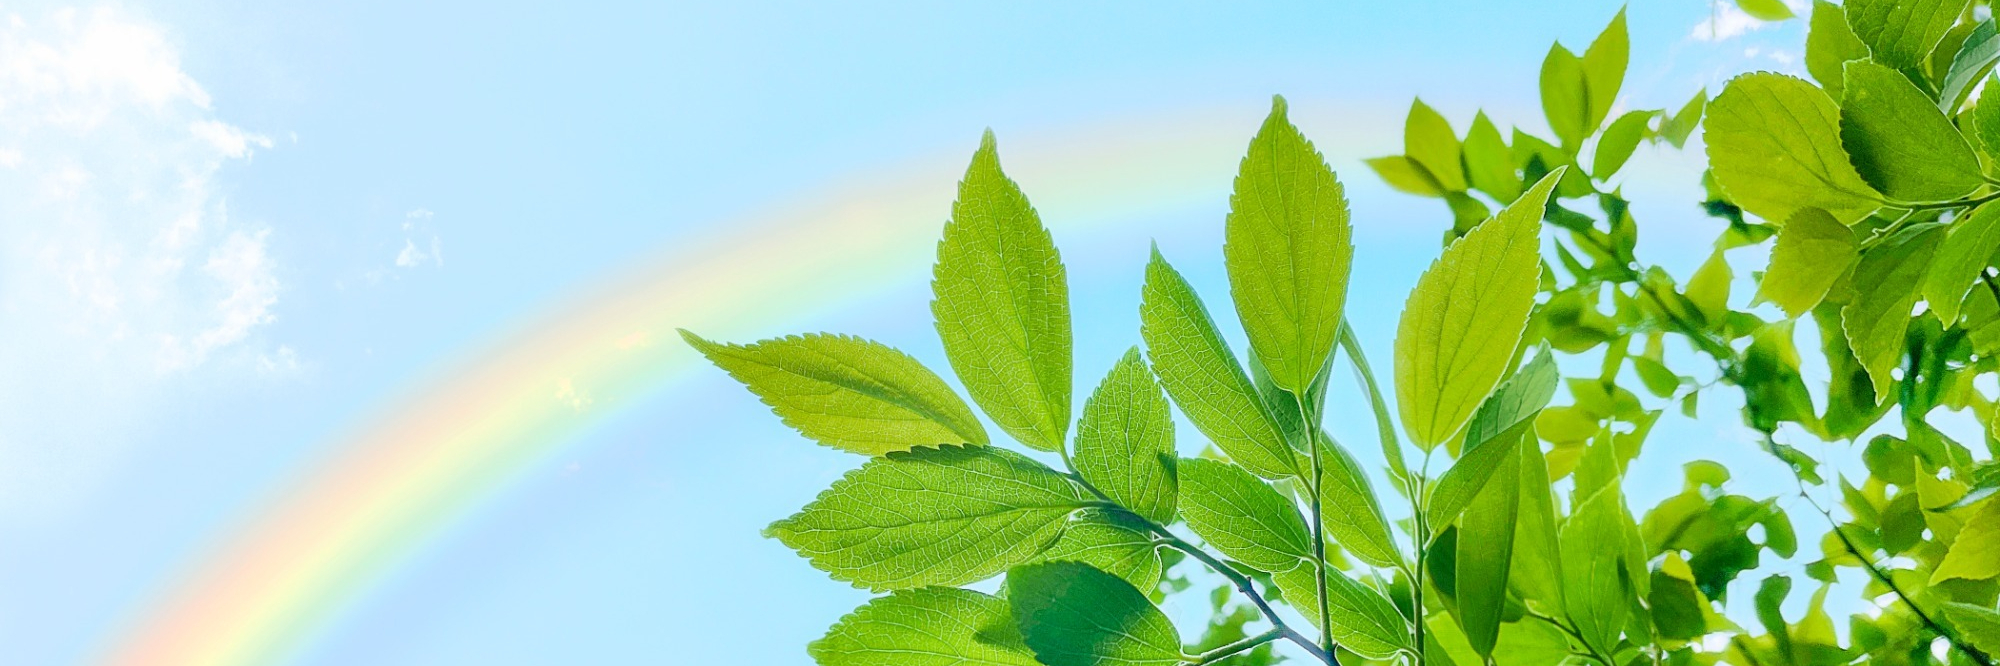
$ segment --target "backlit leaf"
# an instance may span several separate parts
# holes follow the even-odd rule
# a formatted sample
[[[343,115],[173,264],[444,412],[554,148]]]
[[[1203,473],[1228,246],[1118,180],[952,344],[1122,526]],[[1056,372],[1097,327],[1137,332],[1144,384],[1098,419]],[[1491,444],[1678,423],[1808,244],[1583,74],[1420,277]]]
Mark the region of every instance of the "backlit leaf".
[[[1961,304],[2000,247],[2000,205],[1987,202],[1953,225],[1948,236],[1938,250],[1923,287],[1924,297],[1929,307],[1943,324],[1957,323]]]
[[[1630,604],[1631,588],[1623,573],[1622,555],[1624,508],[1616,484],[1604,488],[1580,502],[1574,513],[1561,529],[1560,538],[1564,588],[1568,614],[1585,641],[1600,651],[1611,651],[1621,633]]]
[[[1875,60],[1891,67],[1906,68],[1918,66],[1925,60],[1964,10],[1968,0],[1846,0],[1844,7],[1847,22],[1857,37],[1869,46]]]
[[[1501,201],[1510,201],[1518,197],[1523,186],[1510,151],[1497,127],[1483,112],[1476,114],[1463,144],[1462,149],[1471,186]]]
[[[1409,650],[1411,643],[1408,625],[1392,603],[1381,593],[1337,571],[1330,570],[1327,581],[1330,634],[1341,648],[1370,659],[1387,659],[1402,650]],[[1309,616],[1317,614],[1317,582],[1312,564],[1302,560],[1299,567],[1273,575],[1273,580],[1294,608]]]
[[[1978,24],[1967,37],[1960,49],[1954,56],[1940,89],[1938,105],[1947,115],[1958,110],[1976,83],[1994,68],[1996,61],[2000,61],[2000,30],[1996,30],[1994,22],[1989,19]]]
[[[1219,332],[1205,307],[1184,279],[1155,249],[1148,267],[1141,309],[1142,333],[1153,368],[1166,392],[1201,432],[1234,461],[1261,476],[1273,479],[1295,474],[1293,451],[1258,397],[1255,388]]]
[[[1321,433],[1318,437],[1322,450],[1321,457],[1323,469],[1320,488],[1324,533],[1328,539],[1346,549],[1349,554],[1371,565],[1382,567],[1396,566],[1401,560],[1379,503],[1359,463],[1344,448]]]
[[[963,178],[941,241],[934,270],[932,311],[948,359],[975,402],[1005,431],[1028,446],[1052,452],[1064,446],[1071,409],[1072,338],[1065,270],[1050,236],[1020,188],[1002,172],[993,136],[989,130]]]
[[[1648,129],[1649,124],[1656,111],[1631,111],[1622,115],[1607,128],[1600,137],[1594,154],[1591,173],[1596,179],[1605,180],[1615,174],[1633,154]]]
[[[760,397],[786,424],[825,446],[870,456],[922,446],[958,443],[987,444],[986,431],[968,407],[939,377],[907,355],[879,343],[848,336],[813,334],[767,340],[748,345],[717,344],[683,330],[682,338]]]
[[[1906,350],[1904,333],[1922,281],[1944,234],[1939,225],[1922,225],[1908,228],[1889,237],[1864,254],[1855,267],[1852,281],[1855,291],[1853,299],[1841,309],[1845,333],[1856,358],[1867,371],[1876,396],[1886,395],[1893,378],[1890,372],[1898,366]]]
[[[1031,561],[1073,561],[1082,562],[1125,579],[1135,587],[1144,590],[1151,590],[1158,584],[1163,572],[1163,565],[1154,541],[1154,536],[1140,519],[1122,511],[1099,508],[1089,508],[1074,514],[1056,542]]]
[[[1497,640],[1506,601],[1520,499],[1520,446],[1511,446],[1492,478],[1469,503],[1459,519],[1456,559],[1456,597],[1461,622],[1471,646],[1482,655],[1491,655]]]
[[[1310,560],[1312,551],[1309,531],[1295,504],[1263,482],[1238,467],[1218,461],[1199,459],[1182,459],[1179,464],[1183,496],[1181,512],[1189,527],[1209,545],[1229,557],[1259,570],[1274,573],[1291,569],[1302,559]]]
[[[1345,299],[1353,251],[1347,205],[1342,186],[1313,145],[1287,120],[1284,99],[1275,97],[1272,110],[1241,163],[1225,224],[1225,255],[1233,299],[1255,355],[1278,387],[1295,393],[1303,391],[1320,371],[1335,344]],[[1454,167],[1457,157],[1455,140],[1451,149]],[[1462,174],[1455,189],[1464,189]]]
[[[1462,148],[1455,132],[1445,118],[1430,106],[1418,99],[1413,102],[1406,119],[1404,138],[1406,155],[1424,166],[1446,191],[1462,191],[1467,189],[1467,178],[1461,163]]]
[[[1930,578],[1931,585],[1956,578],[1983,580],[2000,576],[2000,502],[1989,501],[1982,505],[1959,530],[1947,553]]]
[[[1704,123],[1707,152],[1715,180],[1733,203],[1768,221],[1787,220],[1798,208],[1822,208],[1844,223],[1850,223],[1877,207],[1877,195],[1853,168],[1841,146],[1837,106],[1823,92],[1804,81],[1780,74],[1754,73],[1735,77],[1709,105]]]
[[[1804,55],[1806,68],[1815,81],[1819,82],[1830,95],[1837,98],[1842,94],[1841,86],[1844,79],[1844,66],[1847,61],[1869,58],[1868,47],[1854,33],[1848,24],[1842,7],[1826,0],[1814,0]]]
[[[1775,303],[1791,317],[1798,317],[1820,303],[1834,283],[1843,275],[1859,256],[1858,244],[1852,231],[1824,211],[1814,208],[1796,211],[1778,232],[1769,265],[1759,283],[1758,300]]]
[[[1769,21],[1778,21],[1792,18],[1794,15],[1790,8],[1780,0],[1736,0],[1736,4],[1747,14],[1760,20]]]
[[[838,621],[825,636],[807,645],[808,652],[819,666],[1035,666],[1036,662],[1014,626],[1007,601],[981,593],[957,588],[929,587],[900,591],[877,598]]]
[[[1165,615],[1127,581],[1079,562],[1050,562],[1014,568],[1007,576],[1007,597],[1022,636],[1040,662],[1052,666],[1178,666],[1183,660],[1178,632]]]
[[[1587,88],[1588,112],[1584,120],[1584,134],[1588,135],[1596,130],[1608,115],[1622,86],[1629,58],[1629,40],[1625,11],[1623,7],[1581,56],[1580,64]]]
[[[1967,194],[1983,183],[1979,162],[1970,146],[1930,99],[1898,71],[1865,60],[1847,63],[1841,104],[1840,139],[1860,176],[1877,190],[1897,200],[1919,202],[1947,201]]]
[[[1165,525],[1174,521],[1176,495],[1174,432],[1167,402],[1136,347],[1126,352],[1085,404],[1075,443],[1074,468],[1082,479],[1136,514]]]

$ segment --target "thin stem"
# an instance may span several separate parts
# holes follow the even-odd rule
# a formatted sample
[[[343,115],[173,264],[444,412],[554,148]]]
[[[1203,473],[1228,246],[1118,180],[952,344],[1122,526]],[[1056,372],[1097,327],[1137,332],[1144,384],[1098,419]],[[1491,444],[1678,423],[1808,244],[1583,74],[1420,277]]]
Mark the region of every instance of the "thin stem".
[[[1955,633],[1936,621],[1927,613],[1866,555],[1862,552],[1840,526],[1829,511],[1810,495],[1802,492],[1802,496],[1827,520],[1831,529],[1849,553],[1853,555],[1873,577],[1889,588],[1902,603],[1912,611],[1927,628],[1945,639],[1954,647],[1981,666],[1993,666],[1993,662],[1982,652],[1964,643]]]
[[[1572,652],[1572,654],[1589,658],[1608,666],[1613,666],[1613,661],[1601,653],[1584,638],[1576,628],[1558,619],[1536,612],[1529,611],[1528,615],[1545,622],[1560,630],[1576,643],[1585,646],[1585,652],[1580,653]]]
[[[1238,590],[1248,598],[1264,617],[1286,639],[1300,646],[1321,662],[1330,665],[1335,663],[1330,652],[1286,624],[1257,591],[1249,578],[1201,549],[1188,543],[1158,524],[1147,521],[1147,525],[1154,533],[1159,543],[1183,552],[1201,562],[1233,583]]]
[[[1265,632],[1237,641],[1203,653],[1190,659],[1184,658],[1187,662],[1198,666],[1212,663],[1284,637],[1284,632],[1280,629],[1275,627]]]
[[[1333,648],[1330,627],[1330,613],[1328,595],[1328,567],[1325,551],[1324,524],[1322,518],[1322,500],[1321,485],[1323,481],[1322,464],[1319,442],[1316,436],[1317,423],[1311,418],[1307,403],[1310,399],[1303,393],[1295,394],[1300,422],[1300,433],[1309,451],[1311,480],[1308,485],[1313,553],[1316,567],[1316,583],[1318,599],[1318,623],[1323,649],[1329,654],[1333,654]]]
[[[1423,666],[1427,661],[1427,651],[1425,643],[1426,622],[1425,591],[1428,553],[1432,540],[1431,528],[1427,520],[1428,496],[1427,497],[1428,469],[1432,454],[1427,450],[1417,474],[1413,475],[1414,509],[1412,517],[1415,529],[1416,544],[1412,591],[1412,606],[1414,618],[1412,625],[1416,665]]]

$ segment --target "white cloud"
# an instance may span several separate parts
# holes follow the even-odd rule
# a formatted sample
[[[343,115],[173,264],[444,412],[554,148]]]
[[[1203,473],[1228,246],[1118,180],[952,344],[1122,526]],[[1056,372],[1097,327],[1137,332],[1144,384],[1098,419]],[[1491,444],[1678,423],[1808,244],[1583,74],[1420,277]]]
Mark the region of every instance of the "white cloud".
[[[1732,2],[1714,2],[1711,7],[1711,15],[1696,25],[1689,38],[1700,41],[1724,41],[1764,27],[1767,23],[1745,13]]]
[[[430,222],[434,215],[430,210],[419,208],[407,213],[401,227],[405,237],[403,246],[395,258],[394,265],[400,268],[413,268],[421,266],[428,262],[437,267],[443,267],[443,257],[440,238],[435,232],[430,230]],[[417,242],[418,236],[428,235],[428,243],[421,247]]]
[[[275,371],[298,367],[295,351],[269,352],[257,333],[276,319],[283,288],[267,228],[232,220],[217,179],[227,168],[238,168],[274,142],[218,118],[210,95],[184,70],[170,33],[141,17],[111,7],[8,17],[0,26],[0,221],[0,319],[0,392],[0,509],[7,509],[13,493],[48,492],[50,485],[76,483],[91,459],[109,455],[108,445],[145,418],[148,403],[195,380],[192,373]]]

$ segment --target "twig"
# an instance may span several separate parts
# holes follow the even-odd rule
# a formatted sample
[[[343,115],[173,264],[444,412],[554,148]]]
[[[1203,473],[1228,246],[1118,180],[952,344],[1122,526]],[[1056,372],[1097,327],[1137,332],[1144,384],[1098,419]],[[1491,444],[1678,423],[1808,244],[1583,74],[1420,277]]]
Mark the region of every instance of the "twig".
[[[1206,565],[1232,582],[1239,591],[1243,593],[1284,638],[1307,650],[1314,657],[1326,665],[1335,663],[1330,652],[1287,625],[1256,590],[1252,581],[1246,576],[1199,548],[1188,543],[1158,524],[1147,520],[1147,525],[1154,533],[1159,543],[1183,552]]]
[[[1988,656],[1963,642],[1956,634],[1935,620],[1927,613],[1866,555],[1862,553],[1858,547],[1842,529],[1829,511],[1810,495],[1802,492],[1802,496],[1827,520],[1831,529],[1849,553],[1855,557],[1872,576],[1890,589],[1900,601],[1912,611],[1928,629],[1947,640],[1950,644],[1981,666],[1994,666]]]
[[[1223,659],[1284,637],[1284,633],[1280,628],[1274,628],[1258,635],[1245,638],[1195,656],[1191,659],[1183,659],[1189,663],[1199,665],[1210,664]]]

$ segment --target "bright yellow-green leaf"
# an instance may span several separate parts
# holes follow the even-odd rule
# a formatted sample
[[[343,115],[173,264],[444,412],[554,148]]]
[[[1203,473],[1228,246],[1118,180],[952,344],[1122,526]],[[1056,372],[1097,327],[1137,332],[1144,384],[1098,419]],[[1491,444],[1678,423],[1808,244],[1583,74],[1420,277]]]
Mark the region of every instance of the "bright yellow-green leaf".
[[[1151,590],[1158,584],[1163,572],[1163,565],[1152,534],[1140,519],[1128,513],[1098,508],[1090,508],[1074,513],[1059,539],[1031,561],[1079,561],[1124,579],[1138,589]]]
[[[1591,110],[1590,96],[1582,60],[1571,51],[1559,44],[1554,44],[1544,58],[1540,78],[1540,93],[1544,112],[1551,129],[1564,146],[1573,152],[1595,127],[1586,128]]]
[[[1224,252],[1234,303],[1248,335],[1251,349],[1279,389],[1301,393],[1321,370],[1336,341],[1345,300],[1353,250],[1347,204],[1342,187],[1317,150],[1287,119],[1283,98],[1274,98],[1273,108],[1242,161],[1225,224]]]
[[[1520,445],[1520,478],[1518,494],[1521,502],[1516,521],[1516,536],[1509,584],[1526,603],[1546,614],[1560,615],[1566,612],[1562,583],[1563,567],[1554,510],[1555,500],[1551,485],[1549,465],[1542,452],[1540,444],[1531,437]],[[1503,629],[1501,642],[1505,643],[1507,632]]]
[[[1600,180],[1607,180],[1618,171],[1632,155],[1644,137],[1651,119],[1658,112],[1650,111],[1631,111],[1622,115],[1609,126],[1600,137],[1593,157],[1592,176]]]
[[[1398,329],[1395,362],[1396,393],[1402,422],[1412,440],[1427,451],[1451,439],[1501,378],[1520,340],[1540,282],[1540,228],[1545,204],[1564,170],[1559,168],[1490,220],[1451,244],[1420,278],[1405,307]]]
[[[997,447],[946,446],[891,453],[871,461],[836,482],[795,515],[772,524],[765,532],[803,555],[835,578],[880,591],[939,585],[960,585],[985,579],[1033,557],[1057,540],[1070,514],[1090,503],[1084,491],[1063,475],[1020,454]]]
[[[748,345],[717,344],[682,330],[683,339],[761,398],[786,424],[825,446],[871,456],[923,446],[958,443],[987,444],[986,432],[972,412],[939,377],[908,356],[885,345],[849,336],[814,334],[767,340]]]
[[[1320,488],[1324,533],[1329,540],[1345,548],[1347,552],[1363,562],[1384,568],[1398,565],[1401,561],[1378,500],[1360,464],[1342,446],[1319,433],[1323,471]]]
[[[1181,512],[1191,530],[1222,554],[1258,570],[1274,573],[1285,571],[1312,557],[1310,531],[1294,503],[1260,480],[1234,465],[1208,459],[1184,459],[1178,464],[1183,493]]]
[[[1841,142],[1861,177],[1877,190],[1900,201],[1923,202],[1948,201],[1970,193],[1984,182],[1976,155],[1958,131],[1927,96],[1899,72],[1866,60],[1847,63],[1841,104],[1840,127]]]
[[[1163,612],[1126,581],[1080,562],[1049,562],[1019,567],[1009,572],[1006,584],[1007,598],[1023,639],[1041,663],[1051,666],[1179,666],[1183,661],[1179,633]]]
[[[1074,468],[1084,480],[1132,512],[1164,525],[1173,522],[1176,499],[1175,460],[1173,424],[1167,401],[1135,346],[1118,362],[1085,404],[1075,443]]]
[[[1754,73],[1735,77],[1708,107],[1704,124],[1708,158],[1716,181],[1732,202],[1768,221],[1785,221],[1798,209],[1812,207],[1825,210],[1844,223],[1852,223],[1878,206],[1878,196],[1852,167],[1840,143],[1837,106],[1823,92],[1804,81],[1780,74]]]
[[[1166,392],[1201,432],[1234,461],[1262,477],[1275,479],[1295,474],[1293,452],[1259,398],[1249,377],[1228,347],[1202,303],[1187,282],[1155,249],[1147,269],[1141,308],[1142,333],[1153,368]]]
[[[1462,147],[1471,186],[1501,201],[1510,201],[1519,196],[1522,184],[1509,149],[1497,128],[1481,111],[1475,116]]]
[[[932,587],[900,591],[875,599],[840,620],[825,636],[807,645],[807,651],[819,666],[1034,666],[1038,664],[1016,630],[1007,601],[978,592],[956,588]]]
[[[1964,10],[1969,0],[1846,0],[1843,5],[1847,22],[1857,37],[1869,47],[1874,59],[1886,65],[1897,68],[1909,68],[1922,64]]]
[[[1661,123],[1659,134],[1677,149],[1683,147],[1686,140],[1699,125],[1709,100],[1705,89],[1698,92],[1678,111]]]
[[[2000,76],[1987,77],[1987,84],[1984,89],[1996,92],[1992,95],[1983,94],[1971,114],[1970,121],[1972,136],[1977,138],[1972,142],[1977,144],[1990,161],[2000,159],[2000,83]]]
[[[1455,132],[1444,117],[1420,99],[1415,99],[1406,119],[1404,139],[1406,155],[1424,166],[1429,173],[1446,191],[1464,191],[1468,186],[1461,160],[1462,148]]]
[[[1775,303],[1791,317],[1797,317],[1809,311],[1823,299],[1833,284],[1843,275],[1859,256],[1858,244],[1851,229],[1816,207],[1797,210],[1779,231],[1769,263],[1759,285],[1758,300]]]
[[[1964,524],[1943,560],[1934,571],[1930,579],[1932,585],[1954,578],[1984,580],[2000,576],[2000,502],[1988,501]]]
[[[1684,294],[1708,323],[1718,324],[1728,312],[1727,304],[1732,276],[1726,257],[1720,249],[1716,249],[1690,278]]]
[[[2000,653],[2000,613],[1988,607],[1956,602],[1947,602],[1942,605],[1944,614],[1962,638],[1968,641],[1976,648],[1988,654]]]
[[[1958,321],[1961,306],[1968,292],[1988,266],[1991,259],[2000,248],[2000,204],[1990,202],[1980,206],[1954,224],[1948,236],[1939,249],[1923,287],[1924,298],[1939,320],[1948,325]]]
[[[1624,627],[1632,593],[1631,587],[1623,573],[1624,506],[1617,485],[1613,484],[1583,499],[1561,529],[1560,540],[1564,589],[1568,615],[1585,641],[1596,650],[1607,652],[1613,649]]]
[[[1365,163],[1393,188],[1406,193],[1429,197],[1441,197],[1446,192],[1443,188],[1424,166],[1415,160],[1403,155],[1394,155],[1367,159]]]
[[[1804,58],[1807,71],[1834,97],[1841,96],[1845,62],[1869,57],[1868,46],[1857,37],[1849,26],[1841,6],[1824,0],[1814,0],[1813,10],[1810,18]]]
[[[1586,97],[1589,110],[1584,120],[1584,134],[1588,135],[1596,130],[1608,115],[1622,85],[1629,59],[1629,39],[1625,10],[1622,6],[1619,12],[1582,55],[1580,64],[1586,85]]]
[[[1401,650],[1409,650],[1410,638],[1408,624],[1384,595],[1336,570],[1329,570],[1327,583],[1330,635],[1341,648],[1369,659],[1387,659]],[[1316,615],[1318,602],[1317,583],[1311,562],[1302,561],[1299,567],[1273,575],[1273,581],[1291,604],[1303,614]]]
[[[1779,21],[1791,18],[1795,16],[1791,9],[1780,0],[1736,0],[1736,4],[1747,14],[1755,18],[1766,21]]]
[[[1470,645],[1481,655],[1491,655],[1497,640],[1507,596],[1518,512],[1520,507],[1521,446],[1507,446],[1505,455],[1493,477],[1467,506],[1460,518],[1456,547],[1456,598],[1461,622]]]
[[[1885,396],[1893,379],[1890,372],[1898,366],[1906,350],[1905,331],[1922,281],[1945,233],[1936,225],[1923,225],[1906,229],[1886,239],[1862,255],[1854,270],[1852,282],[1855,293],[1852,300],[1841,310],[1845,333],[1857,359],[1868,372],[1876,395]]]
[[[1006,432],[1031,447],[1054,452],[1064,446],[1071,409],[1072,338],[1065,271],[1050,235],[1018,186],[1001,169],[993,136],[989,130],[966,173],[939,246],[934,272],[932,308],[940,338],[953,368],[976,403]]]

